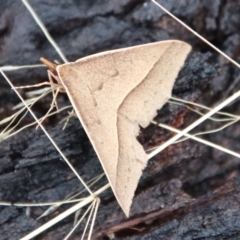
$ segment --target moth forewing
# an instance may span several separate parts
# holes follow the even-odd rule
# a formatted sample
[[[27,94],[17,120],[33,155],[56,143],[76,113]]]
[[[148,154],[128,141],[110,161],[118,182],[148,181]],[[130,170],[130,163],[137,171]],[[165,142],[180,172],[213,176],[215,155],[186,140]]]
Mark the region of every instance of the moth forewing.
[[[141,174],[147,163],[148,158],[143,148],[136,139],[139,132],[139,126],[146,127],[157,113],[157,109],[161,108],[170,97],[174,82],[191,48],[187,43],[175,40],[171,40],[147,44],[115,50],[103,52],[80,59],[73,63],[68,63],[55,67],[59,78],[66,91],[78,117],[82,124],[101,162],[103,168],[111,185],[113,191],[124,213],[128,216],[133,197]]]

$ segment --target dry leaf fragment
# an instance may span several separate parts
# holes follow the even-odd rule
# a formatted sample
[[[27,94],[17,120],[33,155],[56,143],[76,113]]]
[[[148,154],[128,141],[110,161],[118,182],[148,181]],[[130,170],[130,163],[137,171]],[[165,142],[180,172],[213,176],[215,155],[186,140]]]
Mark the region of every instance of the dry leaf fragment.
[[[129,216],[130,207],[138,182],[143,170],[147,164],[148,158],[143,148],[135,138],[139,133],[139,125],[144,128],[147,127],[156,114],[156,110],[162,107],[170,97],[174,82],[191,48],[187,43],[175,40],[164,41],[104,52],[93,55],[80,59],[73,63],[69,63],[57,66],[58,75],[83,126],[99,158],[110,183],[113,191],[121,207],[126,215]]]

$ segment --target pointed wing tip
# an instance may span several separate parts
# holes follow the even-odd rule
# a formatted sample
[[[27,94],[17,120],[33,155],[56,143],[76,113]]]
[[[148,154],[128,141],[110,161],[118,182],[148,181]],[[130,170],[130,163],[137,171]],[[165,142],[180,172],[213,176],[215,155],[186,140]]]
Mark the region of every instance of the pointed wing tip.
[[[121,207],[126,217],[129,218],[130,212],[130,207],[125,208],[125,209]]]

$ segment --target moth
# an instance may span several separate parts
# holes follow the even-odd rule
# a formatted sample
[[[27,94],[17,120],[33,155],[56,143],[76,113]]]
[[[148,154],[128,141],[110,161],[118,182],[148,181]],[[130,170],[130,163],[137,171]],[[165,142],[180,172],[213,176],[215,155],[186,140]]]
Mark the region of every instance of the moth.
[[[58,65],[50,64],[45,59],[41,59],[51,68],[51,75],[62,85],[63,89],[67,94],[79,119],[89,138],[95,150],[110,183],[111,187],[118,202],[125,214],[129,216],[130,209],[135,191],[143,169],[145,168],[148,160],[148,156],[141,145],[136,138],[139,133],[139,126],[144,128],[148,126],[151,120],[156,116],[157,112],[166,102],[170,98],[174,82],[191,49],[190,45],[184,42],[176,40],[169,40],[152,43],[103,52],[82,58],[74,62]]]

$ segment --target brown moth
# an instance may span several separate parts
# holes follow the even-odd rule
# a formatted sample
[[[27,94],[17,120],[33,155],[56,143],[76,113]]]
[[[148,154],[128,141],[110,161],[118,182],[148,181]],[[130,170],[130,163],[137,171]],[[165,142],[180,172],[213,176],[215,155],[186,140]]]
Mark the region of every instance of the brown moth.
[[[135,191],[143,169],[145,168],[148,160],[148,156],[136,138],[139,133],[139,125],[144,128],[148,126],[150,122],[156,115],[156,111],[162,107],[171,96],[171,94],[174,82],[191,48],[187,43],[175,40],[169,40],[110,51],[103,52],[79,59],[76,62],[68,63],[56,66],[57,78],[65,89],[76,113],[86,132],[97,154],[117,200],[126,215],[129,216],[130,208]]]

